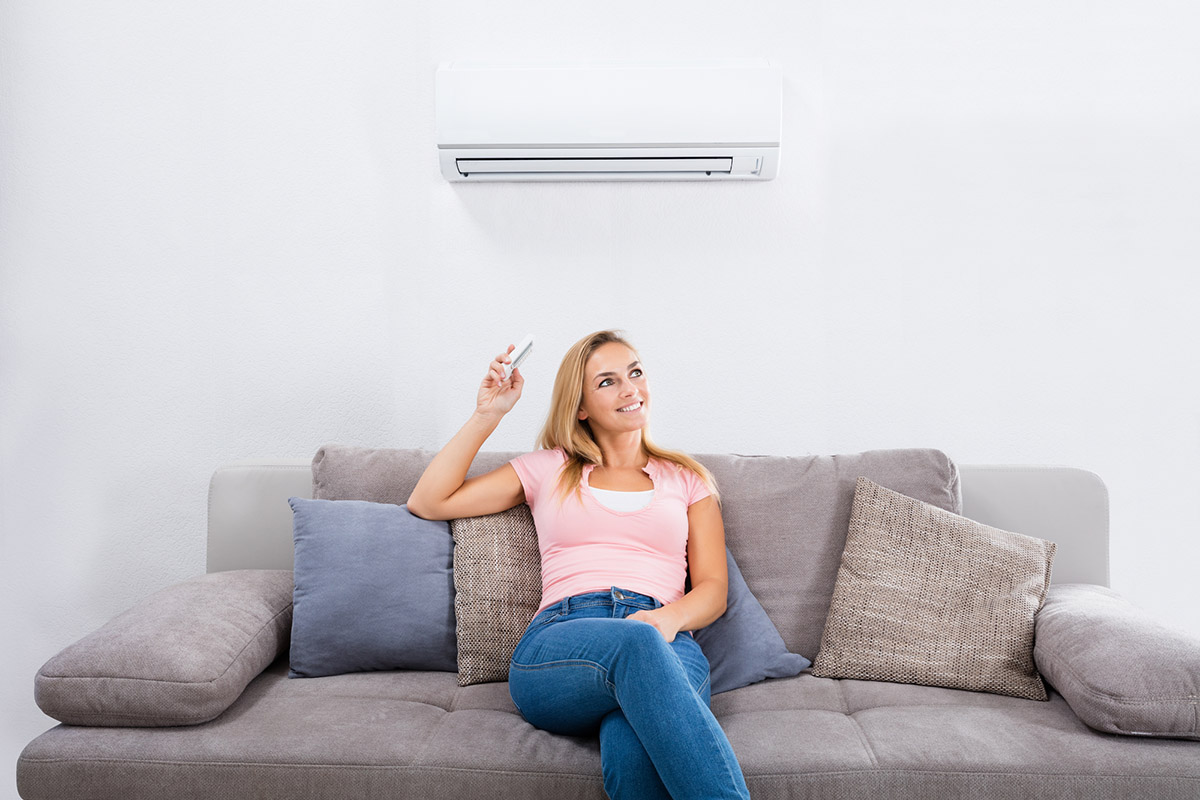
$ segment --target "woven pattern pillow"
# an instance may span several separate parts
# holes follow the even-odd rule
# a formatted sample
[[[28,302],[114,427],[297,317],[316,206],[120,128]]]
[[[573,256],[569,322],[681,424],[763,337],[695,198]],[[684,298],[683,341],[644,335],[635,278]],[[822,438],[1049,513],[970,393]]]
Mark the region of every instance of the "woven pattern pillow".
[[[458,682],[460,686],[506,680],[512,653],[540,604],[542,584],[537,534],[529,507],[523,503],[497,514],[450,520],[450,527],[454,542],[453,568],[455,591],[454,607],[457,625]]]
[[[1033,662],[1034,620],[1048,589],[1055,544],[987,526],[902,495],[860,476],[857,481],[848,535],[819,651],[811,672],[814,676],[887,681],[981,691],[1046,701],[1046,690]]]

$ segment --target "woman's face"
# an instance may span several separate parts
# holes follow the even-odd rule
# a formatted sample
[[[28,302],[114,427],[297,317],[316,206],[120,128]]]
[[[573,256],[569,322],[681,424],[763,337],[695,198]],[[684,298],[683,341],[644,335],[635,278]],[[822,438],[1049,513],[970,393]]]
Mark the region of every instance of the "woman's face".
[[[647,380],[635,353],[623,344],[611,342],[603,345],[592,354],[585,365],[582,407],[578,413],[579,420],[589,419],[594,431],[597,427],[614,432],[629,432],[639,430],[647,424],[650,398]],[[631,411],[620,410],[632,406]]]

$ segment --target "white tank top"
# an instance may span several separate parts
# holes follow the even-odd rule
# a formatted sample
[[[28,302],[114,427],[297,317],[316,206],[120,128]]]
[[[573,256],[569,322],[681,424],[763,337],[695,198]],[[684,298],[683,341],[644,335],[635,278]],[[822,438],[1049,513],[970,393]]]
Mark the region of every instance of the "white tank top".
[[[654,490],[636,491],[630,491],[608,490],[589,487],[596,500],[612,510],[624,512],[637,511],[647,506],[653,498]]]

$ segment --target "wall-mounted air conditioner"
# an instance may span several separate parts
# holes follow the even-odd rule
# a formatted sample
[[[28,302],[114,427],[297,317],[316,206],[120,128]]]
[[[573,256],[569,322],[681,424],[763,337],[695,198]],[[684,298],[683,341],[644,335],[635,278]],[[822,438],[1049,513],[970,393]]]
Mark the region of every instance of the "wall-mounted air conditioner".
[[[442,174],[450,181],[675,180],[769,180],[775,177],[779,162],[782,82],[779,68],[759,59],[723,59],[703,61],[648,63],[597,62],[547,65],[452,62],[440,65],[436,78],[437,140]]]

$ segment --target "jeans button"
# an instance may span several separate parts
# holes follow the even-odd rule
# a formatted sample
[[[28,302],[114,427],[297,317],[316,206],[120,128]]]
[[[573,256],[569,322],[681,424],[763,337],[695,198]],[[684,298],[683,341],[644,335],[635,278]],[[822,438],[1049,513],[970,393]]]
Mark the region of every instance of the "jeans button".
[[[626,599],[624,593],[619,590],[614,590],[614,596],[618,599]]]

